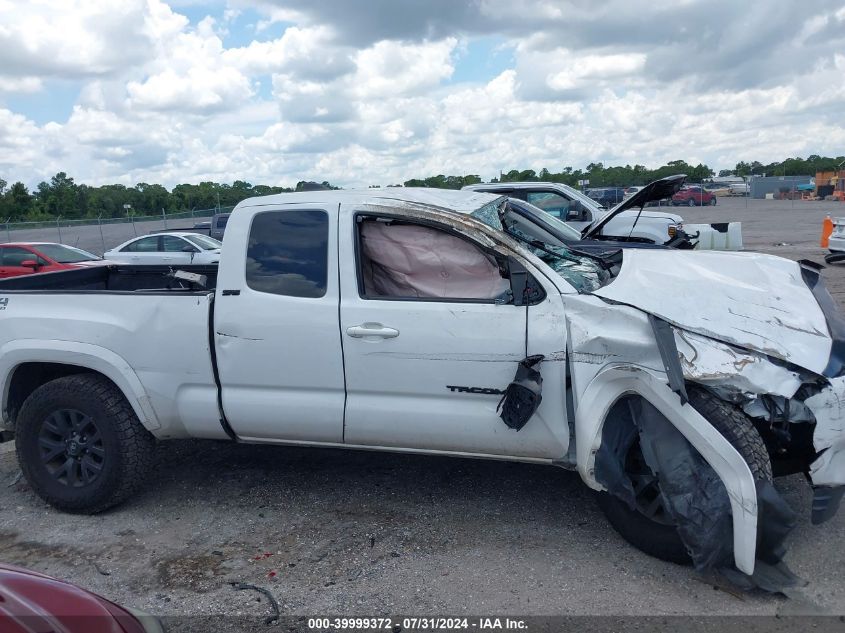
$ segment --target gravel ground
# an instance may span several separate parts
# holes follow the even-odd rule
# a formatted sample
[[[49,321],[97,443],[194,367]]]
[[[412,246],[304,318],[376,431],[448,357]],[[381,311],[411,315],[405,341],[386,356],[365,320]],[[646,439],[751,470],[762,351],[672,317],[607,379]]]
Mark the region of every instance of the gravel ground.
[[[739,594],[683,567],[658,561],[633,549],[610,528],[575,472],[532,465],[348,451],[232,445],[227,443],[182,441],[163,443],[146,492],[115,510],[95,517],[62,514],[45,505],[17,475],[17,461],[10,444],[0,445],[0,559],[77,583],[122,604],[162,615],[215,614],[261,616],[270,612],[267,600],[254,591],[236,591],[229,583],[246,582],[271,590],[284,614],[311,615],[466,614],[587,615],[845,614],[845,547],[845,511],[823,526],[809,526],[810,490],[799,475],[782,479],[776,484],[801,517],[791,538],[787,563],[810,584],[789,599],[758,593]],[[845,208],[834,204],[721,199],[718,207],[678,210],[688,222],[742,220],[746,249],[824,262],[818,239],[822,218],[829,212],[845,214]],[[825,270],[828,285],[841,304],[845,298],[845,267]]]

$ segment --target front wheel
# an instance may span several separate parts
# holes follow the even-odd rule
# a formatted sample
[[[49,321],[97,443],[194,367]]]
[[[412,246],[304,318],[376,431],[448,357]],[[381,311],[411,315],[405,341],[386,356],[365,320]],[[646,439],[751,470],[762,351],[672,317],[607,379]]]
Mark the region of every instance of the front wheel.
[[[693,207],[696,206],[696,203],[694,199],[693,198],[689,198],[687,203],[689,207]]]
[[[691,564],[691,558],[662,502],[659,476],[653,473],[644,460],[636,435],[626,455],[625,471],[630,480],[635,493],[635,509],[631,509],[626,502],[609,493],[599,493],[598,498],[599,505],[611,524],[625,540],[647,554],[666,561],[682,564]],[[750,419],[737,407],[720,399],[710,392],[698,386],[692,386],[688,389],[689,403],[726,438],[746,461],[755,480],[772,481],[772,467],[764,442]]]
[[[39,387],[26,399],[17,418],[16,431],[16,445],[18,460],[23,473],[33,490],[48,503],[61,510],[79,513],[96,513],[122,502],[140,488],[150,473],[155,439],[142,425],[121,392],[106,378],[93,374],[79,374],[56,379]]]
[[[713,206],[714,206],[717,204],[717,200],[716,197],[712,197],[710,201],[710,205]]]

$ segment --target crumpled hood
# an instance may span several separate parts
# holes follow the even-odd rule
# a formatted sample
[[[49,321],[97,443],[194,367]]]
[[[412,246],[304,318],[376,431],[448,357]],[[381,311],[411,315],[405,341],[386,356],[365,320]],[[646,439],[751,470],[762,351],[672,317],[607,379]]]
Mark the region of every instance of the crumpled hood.
[[[755,253],[626,249],[620,274],[611,283],[591,294],[633,306],[659,317],[678,327],[718,340],[784,360],[819,374],[827,367],[831,355],[832,341],[825,316],[815,297],[802,277],[800,266],[795,262],[779,257]]]

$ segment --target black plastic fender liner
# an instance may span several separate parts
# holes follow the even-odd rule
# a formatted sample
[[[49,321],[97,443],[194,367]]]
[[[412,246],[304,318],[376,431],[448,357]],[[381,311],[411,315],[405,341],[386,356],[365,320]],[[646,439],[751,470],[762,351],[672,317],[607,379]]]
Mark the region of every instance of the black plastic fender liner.
[[[755,568],[752,575],[744,574],[731,565],[722,567],[718,571],[738,587],[748,590],[758,588],[771,593],[784,593],[788,588],[806,586],[807,582],[795,575],[782,560],[786,552],[785,539],[797,523],[797,515],[770,481],[757,481],[758,521],[758,538]]]
[[[786,549],[783,543],[797,522],[797,515],[769,481],[757,481],[758,513],[758,540],[754,575],[750,576],[736,569],[734,562],[732,510],[727,490],[717,473],[680,432],[657,408],[643,398],[630,396],[618,402],[611,410],[602,430],[602,443],[595,456],[595,477],[609,492],[635,509],[634,491],[625,470],[626,453],[637,434],[645,463],[659,478],[662,502],[697,570],[721,573],[739,587],[749,589],[757,587],[775,593],[804,584],[782,561]]]
[[[649,402],[641,400],[639,415],[636,419],[640,436],[640,444],[646,464],[658,475],[663,503],[692,559],[696,570],[714,569],[733,565],[733,526],[730,500],[726,489],[719,476],[676,427],[672,424]]]

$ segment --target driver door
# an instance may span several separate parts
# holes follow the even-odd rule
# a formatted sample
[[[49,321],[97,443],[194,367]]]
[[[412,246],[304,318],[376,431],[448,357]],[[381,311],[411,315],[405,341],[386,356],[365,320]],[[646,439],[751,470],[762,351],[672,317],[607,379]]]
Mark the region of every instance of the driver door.
[[[401,235],[387,246],[362,240],[362,223],[372,221],[371,214],[343,208],[340,231],[355,238],[340,241],[341,281],[340,325],[347,393],[343,442],[354,445],[470,454],[553,458],[565,455],[568,437],[562,398],[562,363],[550,362],[542,369],[549,382],[539,412],[518,432],[505,426],[497,410],[503,391],[513,379],[519,362],[534,348],[533,325],[540,336],[539,345],[546,349],[565,349],[565,334],[561,328],[549,329],[547,322],[554,315],[548,304],[562,301],[553,286],[535,306],[518,306],[498,298],[508,286],[495,262],[484,270],[484,262],[491,252],[464,235],[457,235],[452,227],[437,226],[431,221],[418,225],[407,219],[395,221],[383,216],[377,221],[386,223],[385,232],[394,225],[420,238],[402,242]],[[403,243],[384,258],[380,257],[398,242]]]

